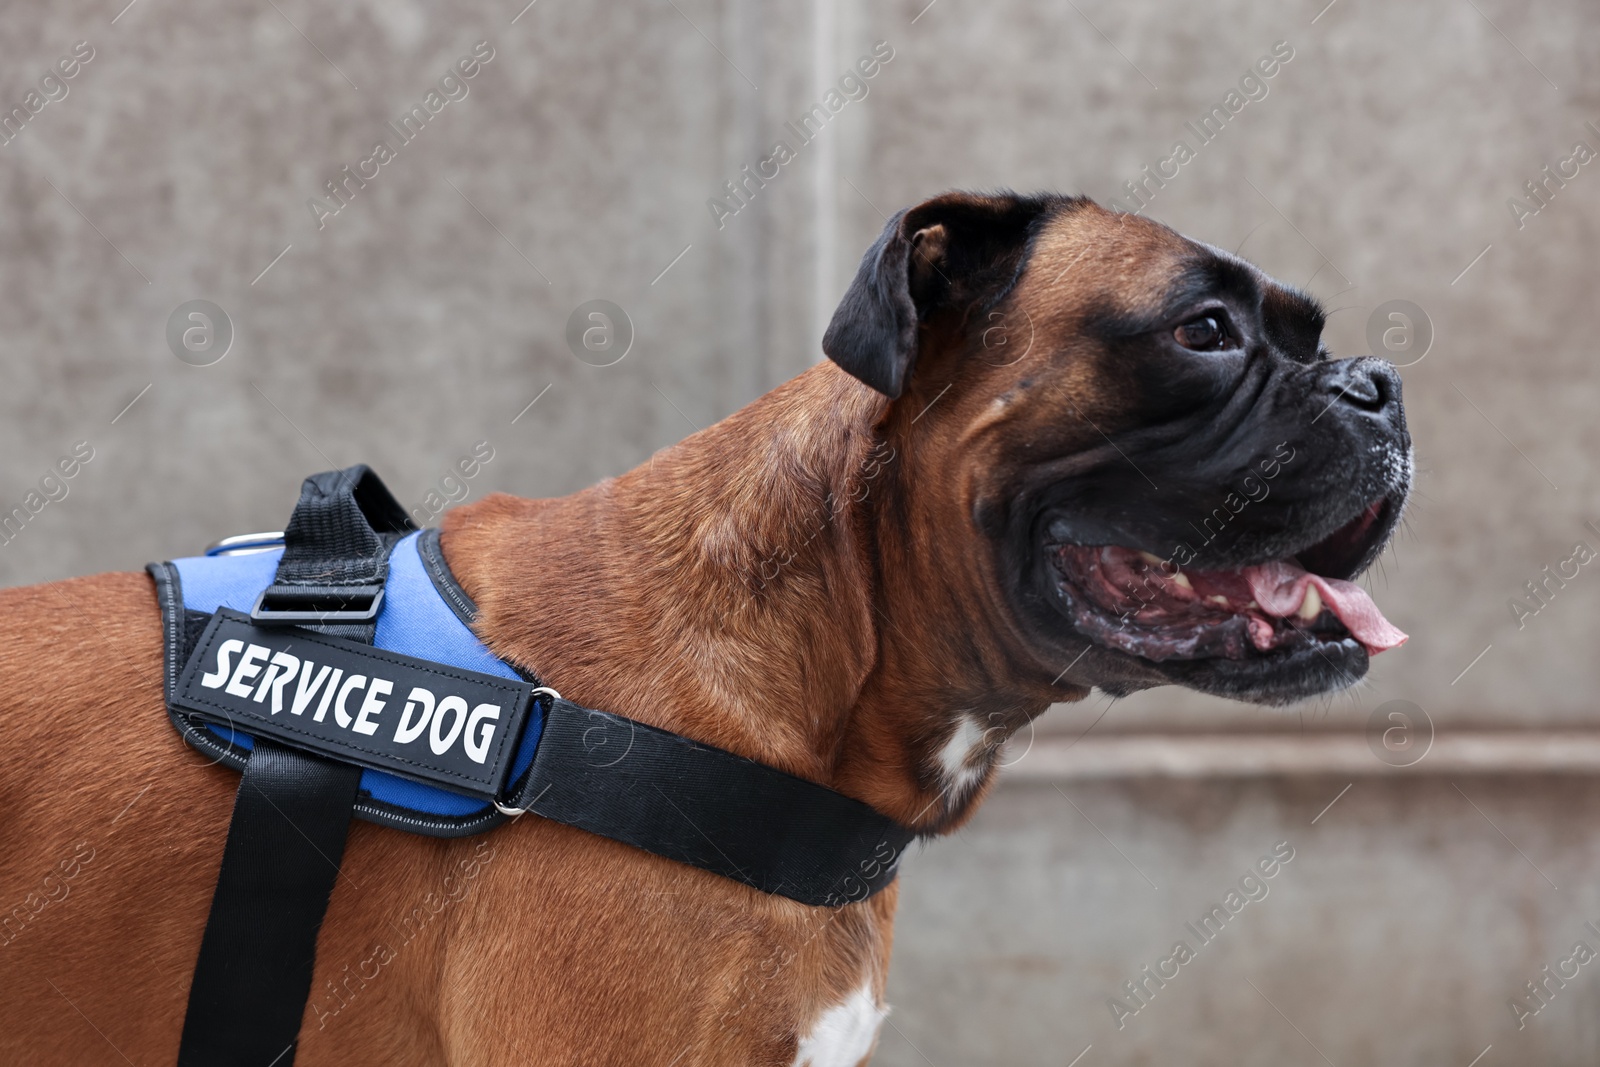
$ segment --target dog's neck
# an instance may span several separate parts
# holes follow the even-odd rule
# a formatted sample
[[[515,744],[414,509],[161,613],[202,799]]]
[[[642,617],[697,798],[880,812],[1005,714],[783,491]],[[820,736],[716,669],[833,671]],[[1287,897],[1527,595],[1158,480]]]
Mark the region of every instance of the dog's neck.
[[[637,469],[566,498],[532,501],[498,494],[452,512],[442,526],[448,564],[479,607],[478,632],[498,654],[530,669],[569,699],[672,730],[846,792],[919,830],[948,830],[964,818],[988,782],[999,742],[1049,703],[1043,692],[1020,693],[985,668],[981,639],[970,641],[977,620],[926,615],[963,612],[961,598],[928,586],[938,577],[914,574],[921,547],[904,541],[914,479],[883,398],[823,363],[722,421],[661,452]],[[883,578],[891,561],[901,570],[897,581]]]

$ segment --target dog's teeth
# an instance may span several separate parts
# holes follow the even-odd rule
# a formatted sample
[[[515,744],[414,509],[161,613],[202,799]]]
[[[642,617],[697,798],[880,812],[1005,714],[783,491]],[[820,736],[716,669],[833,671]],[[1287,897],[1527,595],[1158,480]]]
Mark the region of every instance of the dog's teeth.
[[[1307,622],[1314,620],[1324,610],[1321,595],[1314,583],[1308,582],[1304,598],[1297,612],[1298,617]]]
[[[1153,566],[1160,566],[1163,561],[1161,558],[1147,551],[1140,551],[1139,555],[1145,562]]]
[[[1192,583],[1188,576],[1179,571],[1169,578],[1173,583],[1181,587],[1192,591],[1193,587]]]
[[[1212,595],[1207,597],[1207,600],[1212,603],[1225,608],[1229,606],[1229,602],[1226,596],[1220,595]]]

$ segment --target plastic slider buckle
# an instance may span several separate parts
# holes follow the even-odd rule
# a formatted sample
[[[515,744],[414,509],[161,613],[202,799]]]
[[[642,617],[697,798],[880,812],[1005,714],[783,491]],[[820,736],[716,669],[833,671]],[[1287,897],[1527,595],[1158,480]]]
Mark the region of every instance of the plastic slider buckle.
[[[377,618],[384,600],[384,587],[380,585],[360,586],[273,586],[263,589],[249,612],[252,621],[269,624],[318,623],[359,623],[370,622]]]

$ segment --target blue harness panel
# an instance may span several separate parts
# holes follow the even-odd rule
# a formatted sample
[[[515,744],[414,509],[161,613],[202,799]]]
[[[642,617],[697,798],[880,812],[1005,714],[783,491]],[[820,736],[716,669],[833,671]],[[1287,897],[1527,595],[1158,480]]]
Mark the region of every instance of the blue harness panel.
[[[382,609],[377,621],[373,647],[508,679],[522,680],[522,676],[491,653],[442,597],[425,567],[420,550],[421,533],[411,533],[396,544],[390,557]],[[210,614],[224,607],[248,613],[262,590],[272,585],[283,550],[277,548],[248,554],[193,557],[171,561],[179,576],[184,609]],[[459,817],[489,813],[493,805],[440,788],[368,768],[363,770],[359,790],[376,801],[423,815]],[[518,781],[531,765],[544,726],[537,702],[529,710],[527,724],[514,761],[510,781]],[[254,742],[247,734],[207,722],[203,727],[222,739],[248,749]]]

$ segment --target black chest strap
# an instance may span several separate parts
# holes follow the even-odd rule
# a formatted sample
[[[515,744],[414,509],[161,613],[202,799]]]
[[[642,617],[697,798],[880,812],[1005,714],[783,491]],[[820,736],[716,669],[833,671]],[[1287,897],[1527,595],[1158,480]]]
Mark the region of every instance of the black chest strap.
[[[179,1067],[290,1067],[313,977],[317,937],[338,874],[362,768],[323,758],[257,737],[240,781],[211,908],[193,976],[178,1059]],[[285,533],[285,550],[272,586],[264,591],[251,615],[259,623],[284,622],[366,644],[372,643],[392,546],[412,525],[399,504],[366,466],[309,477]]]
[[[839,907],[868,898],[892,881],[913,832],[858,800],[727,751],[623,717],[557,699],[551,702],[532,768],[513,803],[528,811],[812,906]]]

